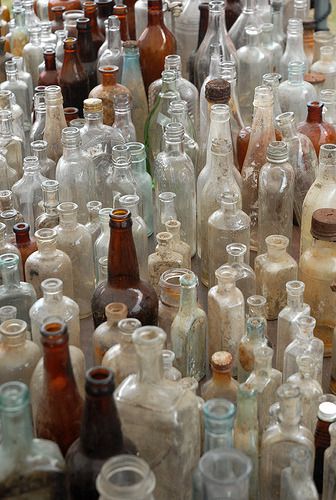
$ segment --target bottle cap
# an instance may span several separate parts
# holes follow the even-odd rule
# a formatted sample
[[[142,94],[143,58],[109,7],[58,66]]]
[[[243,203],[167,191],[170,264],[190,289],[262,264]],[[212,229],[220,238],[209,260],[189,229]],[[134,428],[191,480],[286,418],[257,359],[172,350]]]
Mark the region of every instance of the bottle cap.
[[[205,87],[205,96],[206,100],[211,102],[218,103],[222,103],[226,104],[230,99],[231,91],[230,83],[225,80],[221,79],[215,79],[208,82]]]
[[[322,209],[315,210],[312,216],[311,227],[311,233],[314,238],[319,240],[330,241],[336,241],[336,209],[330,208],[320,208]]]
[[[318,418],[326,422],[334,422],[336,419],[336,404],[328,401],[327,401],[320,403],[318,411]]]
[[[232,365],[233,359],[231,353],[224,351],[218,351],[213,354],[211,358],[211,366],[214,370],[219,371],[227,371]]]
[[[97,98],[89,98],[84,100],[84,111],[87,112],[92,112],[92,113],[96,112],[100,112],[103,110],[102,101],[101,99]]]

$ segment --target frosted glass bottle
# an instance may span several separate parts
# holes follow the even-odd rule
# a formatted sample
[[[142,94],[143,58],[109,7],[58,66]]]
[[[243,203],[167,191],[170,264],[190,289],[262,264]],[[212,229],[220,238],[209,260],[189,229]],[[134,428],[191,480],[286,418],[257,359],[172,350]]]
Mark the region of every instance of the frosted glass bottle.
[[[30,309],[29,314],[31,322],[32,339],[37,345],[41,346],[40,329],[45,320],[50,317],[60,317],[66,323],[69,337],[69,344],[75,346],[80,347],[80,332],[79,309],[78,305],[69,297],[63,295],[63,282],[57,278],[49,278],[42,281],[41,286],[43,296],[34,303]]]
[[[307,500],[318,500],[319,497],[311,472],[312,453],[302,446],[297,447],[292,449],[290,456],[290,467],[286,467],[281,473],[281,479],[280,500],[299,500],[303,498]]]
[[[127,318],[119,321],[118,324],[119,338],[118,342],[106,351],[101,361],[101,365],[113,371],[115,385],[116,387],[126,378],[130,375],[137,373],[138,366],[137,365],[137,360],[135,347],[132,339],[132,335],[135,330],[141,326],[140,321],[134,318]]]
[[[309,248],[310,248],[313,241],[313,238],[310,232],[311,226],[312,215],[315,210],[322,208],[336,208],[335,200],[336,186],[336,145],[332,144],[325,144],[320,147],[319,162],[319,168],[316,179],[311,186],[307,193],[303,203],[302,212],[300,247],[300,254],[302,254]]]
[[[312,316],[302,316],[297,321],[297,326],[298,326],[294,340],[286,347],[284,356],[283,375],[283,380],[285,381],[292,375],[298,372],[297,357],[303,354],[308,354],[314,358],[315,368],[314,378],[321,384],[322,382],[322,373],[324,348],[322,340],[315,337],[313,332],[317,321]]]
[[[124,320],[127,316],[127,305],[120,303],[111,303],[106,306],[105,311],[106,321],[98,326],[93,333],[93,345],[94,359],[97,366],[101,363],[105,354],[112,346],[117,345],[120,341],[120,331],[118,327],[119,321]]]
[[[11,110],[0,110],[0,146],[4,153],[6,150],[5,156],[8,166],[14,169],[19,179],[22,174],[23,172],[22,165],[23,167],[24,147],[24,143],[22,139],[14,133],[13,126],[13,116]]]
[[[99,210],[99,217],[100,227],[101,231],[94,245],[94,264],[95,270],[96,280],[98,280],[99,270],[99,259],[108,255],[108,251],[110,235],[109,220],[109,215],[113,208],[103,208]]]
[[[304,354],[297,356],[296,361],[298,368],[298,372],[288,377],[287,382],[296,386],[299,387],[300,391],[302,408],[302,419],[301,423],[314,434],[317,421],[317,415],[319,406],[320,398],[323,394],[322,388],[319,382],[315,378],[315,361],[313,357],[307,354]]]
[[[336,472],[335,468],[336,450],[336,422],[331,423],[328,430],[330,435],[330,446],[326,449],[324,454],[323,475],[323,489],[322,500],[332,500],[335,498],[336,488]]]
[[[299,388],[288,384],[284,384],[277,390],[277,395],[280,400],[280,410],[278,423],[268,428],[263,435],[261,447],[261,465],[260,463],[261,477],[260,482],[262,499],[275,498],[280,498],[281,471],[290,464],[290,453],[300,445],[313,457],[314,453],[313,435],[310,430],[300,424],[301,414],[301,405]],[[312,469],[312,459],[309,468],[311,474]]]
[[[36,231],[34,235],[37,245],[37,250],[29,255],[25,263],[25,274],[27,282],[32,284],[36,292],[37,298],[41,298],[42,294],[41,283],[48,278],[57,278],[62,280],[65,295],[71,298],[74,296],[73,283],[73,274],[71,261],[67,254],[56,248],[56,243],[57,233],[55,229],[47,228]]]
[[[280,63],[280,72],[282,76],[284,82],[288,77],[288,66],[289,62],[294,61],[300,61],[304,63],[305,67],[305,72],[308,72],[309,65],[307,57],[304,51],[303,42],[303,25],[302,20],[298,19],[289,19],[287,27],[287,36],[286,47],[284,53],[281,58]]]
[[[293,168],[288,161],[288,147],[286,143],[282,141],[272,141],[267,148],[267,161],[260,170],[258,192],[258,253],[264,253],[266,249],[266,245],[265,241],[268,236],[274,234],[282,235],[288,238],[290,250],[292,246],[294,191],[294,182],[295,176]]]
[[[163,192],[173,192],[176,194],[175,203],[177,218],[181,223],[181,238],[191,247],[191,257],[196,253],[196,187],[194,166],[191,160],[184,151],[184,128],[182,124],[176,123],[168,123],[165,130],[165,150],[158,154],[155,163],[154,181],[155,189],[155,195],[157,202],[156,209],[159,214],[158,200],[159,194]]]
[[[44,131],[43,138],[48,143],[47,156],[56,162],[57,162],[63,153],[62,143],[61,141],[63,128],[67,127],[63,109],[63,98],[60,86],[53,85],[47,87],[45,91],[46,115],[45,127]]]
[[[256,7],[256,0],[247,0],[244,4],[243,9],[241,13],[238,18],[230,29],[229,34],[237,50],[242,47],[247,45],[247,34],[245,28],[248,26],[261,27],[263,22]]]
[[[284,353],[287,346],[294,340],[297,327],[297,319],[303,316],[310,315],[310,306],[303,302],[304,296],[305,284],[301,281],[290,281],[286,283],[287,299],[287,305],[279,312],[277,325],[276,360],[276,367],[279,371],[283,370]]]
[[[318,90],[325,89],[336,89],[336,64],[334,58],[334,47],[328,45],[321,47],[320,52],[320,59],[311,65],[311,71],[321,73],[325,76],[325,80]]]
[[[238,352],[238,382],[241,383],[245,382],[254,369],[255,362],[254,357],[254,350],[267,345],[267,340],[265,336],[265,325],[262,318],[254,317],[248,317],[246,324],[246,332],[240,340]]]
[[[191,269],[191,254],[190,247],[188,244],[181,240],[180,236],[181,224],[178,220],[171,219],[166,221],[165,225],[166,231],[172,234],[173,238],[171,244],[172,250],[181,255],[183,260],[182,264],[186,269]]]
[[[99,201],[89,201],[87,204],[88,220],[84,227],[91,233],[92,243],[94,247],[95,242],[100,234],[101,230],[100,227],[99,216],[99,212],[102,207],[102,203]]]
[[[247,300],[250,296],[255,295],[256,291],[256,277],[254,272],[251,266],[247,263],[248,259],[246,255],[247,251],[247,246],[243,244],[239,243],[231,243],[226,246],[226,251],[228,256],[227,263],[237,272],[237,276],[236,285],[242,292],[244,297],[245,305],[247,304]]]
[[[0,348],[0,385],[12,381],[19,381],[29,385],[34,369],[41,356],[41,352],[38,346],[32,341],[27,339],[27,323],[19,319],[10,319],[1,323],[0,328],[1,339]]]
[[[285,286],[288,281],[297,279],[297,275],[298,267],[296,261],[286,252],[289,242],[287,237],[280,235],[271,235],[266,238],[267,253],[258,255],[255,260],[255,269],[257,285],[257,293],[265,297],[267,302],[266,307],[266,318],[269,320],[277,319],[279,313],[286,303],[286,288]]]
[[[228,256],[226,248],[228,244],[233,242],[240,243],[246,246],[246,251],[244,255],[245,262],[249,263],[250,227],[250,219],[243,211],[238,208],[239,197],[237,193],[224,192],[223,194],[219,195],[218,200],[220,208],[211,214],[208,220],[208,247],[209,269],[209,287],[215,285],[215,271],[224,263],[228,261]]]
[[[305,120],[307,115],[307,106],[308,102],[313,101],[317,99],[317,92],[314,86],[310,83],[304,80],[305,66],[304,61],[291,60],[288,65],[288,80],[282,82],[279,86],[279,94],[280,104],[282,112],[294,112],[295,118],[297,123]]]
[[[77,222],[78,205],[70,202],[63,202],[57,208],[60,219],[59,227],[57,225],[57,247],[67,253],[72,263],[73,273],[74,297],[75,302],[79,305],[80,311],[80,317],[84,318],[91,315],[91,300],[94,290],[95,281],[94,272],[93,253],[90,233],[83,225]]]
[[[206,313],[197,305],[197,293],[198,277],[191,271],[181,276],[180,281],[181,288],[180,295],[180,305],[179,310],[172,323],[170,333],[171,337],[172,349],[175,354],[175,366],[181,373],[183,377],[194,377],[198,382],[206,375],[206,352],[207,320]]]
[[[244,334],[245,324],[244,298],[242,292],[236,287],[237,273],[230,265],[222,265],[216,272],[216,277],[219,283],[210,289],[208,295],[208,356],[210,360],[213,353],[219,351],[224,350],[231,353],[233,358],[234,376],[237,372],[238,352],[239,342]]]
[[[157,244],[156,251],[148,256],[148,270],[149,282],[154,288],[157,293],[159,293],[159,280],[162,273],[172,268],[183,267],[183,256],[172,249],[172,241],[173,237],[171,233],[165,232],[161,232],[156,235]]]
[[[301,225],[302,209],[303,202],[308,191],[315,179],[318,168],[318,163],[316,153],[313,145],[310,139],[303,134],[297,132],[295,122],[295,116],[293,112],[281,113],[276,118],[276,122],[282,134],[282,140],[288,145],[288,160],[293,168],[295,176],[294,185],[294,213],[297,221]]]

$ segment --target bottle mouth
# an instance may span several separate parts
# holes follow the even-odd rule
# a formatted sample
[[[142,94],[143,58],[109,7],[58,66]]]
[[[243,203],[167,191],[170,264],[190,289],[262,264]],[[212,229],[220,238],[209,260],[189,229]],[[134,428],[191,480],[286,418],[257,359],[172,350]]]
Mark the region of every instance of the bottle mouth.
[[[19,222],[21,223],[18,223],[13,226],[13,230],[15,234],[18,234],[29,233],[30,229],[30,228],[29,224],[23,222]]]
[[[138,345],[142,347],[152,348],[156,346],[160,347],[163,346],[166,340],[166,334],[163,329],[153,326],[144,326],[135,330],[133,334],[133,342]]]
[[[49,243],[53,241],[56,241],[57,233],[55,229],[51,228],[43,228],[36,231],[34,236],[39,243]]]
[[[19,337],[26,332],[27,328],[27,324],[25,321],[18,319],[9,319],[0,324],[0,333],[6,337],[13,337],[11,338]]]
[[[63,281],[57,278],[49,278],[41,282],[41,287],[43,291],[48,293],[49,294],[62,292],[63,290]]]
[[[95,366],[86,371],[86,378],[85,389],[87,393],[93,396],[97,395],[112,394],[115,388],[114,377],[112,370],[101,366]]]
[[[109,214],[110,220],[110,226],[113,227],[118,226],[116,227],[124,228],[128,227],[131,222],[131,213],[129,210],[121,208],[117,208],[112,210],[113,211]]]
[[[121,319],[118,323],[118,328],[121,332],[123,335],[131,337],[135,330],[141,327],[142,326],[140,321],[135,318],[124,318],[126,319]]]
[[[47,345],[49,344],[56,345],[64,344],[68,339],[67,327],[65,322],[59,317],[50,317],[46,318],[40,329],[40,331],[42,338],[42,344]]]
[[[10,413],[14,413],[19,411],[29,404],[29,391],[27,385],[21,382],[17,381],[13,381],[2,384],[0,387],[0,408],[2,412]]]
[[[6,253],[8,254],[4,254],[0,255],[0,269],[1,267],[5,267],[8,269],[13,269],[17,267],[19,261],[19,257],[17,254],[11,253]]]
[[[203,410],[205,418],[205,427],[207,427],[207,423],[212,420],[215,421],[221,421],[233,418],[236,412],[235,405],[229,401],[225,399],[219,398],[211,399],[205,402],[203,406]],[[223,429],[218,429],[219,434]],[[213,427],[211,424],[211,430]]]

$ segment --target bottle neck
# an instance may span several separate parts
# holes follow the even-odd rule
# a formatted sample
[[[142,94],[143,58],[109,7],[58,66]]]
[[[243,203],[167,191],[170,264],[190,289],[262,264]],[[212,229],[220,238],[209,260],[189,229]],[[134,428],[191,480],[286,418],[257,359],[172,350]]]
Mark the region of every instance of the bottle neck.
[[[20,286],[20,276],[18,266],[14,266],[10,268],[3,266],[1,270],[2,278],[3,285],[8,287],[9,286]]]
[[[81,156],[82,151],[80,145],[78,144],[79,145],[66,146],[68,145],[63,145],[63,158],[65,159],[69,159],[74,157],[77,158],[80,156]]]
[[[205,416],[204,422],[205,430],[205,435],[204,452],[225,446],[225,448],[231,448],[233,445],[233,417],[231,418],[223,419],[221,422],[218,418],[213,420]]]
[[[45,68],[46,71],[56,71],[56,61],[55,54],[48,54],[44,56]]]
[[[63,386],[63,390],[70,389],[77,390],[76,382],[75,381],[72,366],[69,351],[68,342],[67,340],[57,345],[57,340],[55,343],[48,345],[43,345],[44,358],[43,364],[46,377],[50,390],[54,385],[59,386],[59,380],[62,380]]]
[[[114,282],[119,282],[122,277],[133,283],[139,281],[139,268],[132,232],[132,227],[130,223],[125,227],[111,227],[108,257],[108,281],[112,286]]]
[[[255,359],[255,372],[258,377],[270,377],[272,370],[272,359],[270,356],[270,358],[259,360],[260,359]]]
[[[275,248],[271,246],[270,245],[267,249],[267,255],[269,260],[274,262],[278,262],[279,261],[284,260],[284,259],[286,255],[286,249],[282,248]]]
[[[18,73],[16,72],[6,72],[6,78],[8,82],[14,82],[18,80]]]
[[[184,143],[181,139],[181,141],[173,141],[166,137],[165,140],[165,151],[168,153],[182,155],[184,152]]]
[[[290,84],[295,85],[303,85],[304,80],[303,75],[303,73],[299,72],[293,72],[289,70],[288,71],[288,80]]]
[[[287,33],[286,49],[285,52],[287,54],[298,54],[301,50],[302,52],[304,51],[303,40],[303,34],[301,33]]]
[[[306,123],[322,123],[323,119],[322,110],[323,109],[322,106],[317,108],[315,107],[308,107],[308,112],[306,121],[308,122]]]
[[[148,3],[148,27],[151,26],[161,26],[161,27],[165,26],[164,23],[163,15],[162,0],[149,0]]]
[[[292,294],[288,293],[287,298],[287,304],[292,310],[299,311],[303,310],[303,293],[299,295],[295,294]]]
[[[118,110],[114,109],[115,114],[115,118],[114,125],[121,127],[123,127],[127,126],[132,122],[131,113],[130,109],[126,110]]]
[[[163,378],[163,369],[162,350],[155,347],[150,347],[152,348],[137,349],[137,359],[139,370],[139,378],[140,382],[150,384],[158,384]]]
[[[226,152],[219,153],[212,151],[211,154],[211,175],[218,180],[225,178],[229,180],[229,181],[233,181],[232,156],[232,149],[228,148]]]
[[[109,50],[121,50],[121,42],[120,29],[108,29],[107,32],[107,45]]]
[[[230,281],[226,280],[218,279],[218,292],[222,294],[227,294],[231,292],[235,287],[235,281]]]
[[[296,137],[297,137],[297,132],[294,121],[291,121],[280,125],[280,130],[283,137],[283,139],[292,139]]]
[[[38,241],[37,244],[39,252],[44,255],[48,257],[52,257],[55,253],[57,249],[56,242],[56,238],[55,240],[46,242],[44,241]]]
[[[182,314],[187,313],[196,309],[197,307],[197,290],[196,286],[191,286],[189,287],[181,287],[180,298],[180,309],[179,309]]]
[[[53,292],[45,291],[45,289],[43,295],[44,301],[48,304],[58,304],[62,303],[63,299],[63,292],[62,290],[52,291]]]
[[[1,416],[1,424],[2,438],[1,447],[10,454],[12,460],[17,456],[21,461],[23,456],[28,454],[31,449],[33,442],[33,435],[30,406],[28,405],[22,408],[15,413],[11,412],[2,411]]]

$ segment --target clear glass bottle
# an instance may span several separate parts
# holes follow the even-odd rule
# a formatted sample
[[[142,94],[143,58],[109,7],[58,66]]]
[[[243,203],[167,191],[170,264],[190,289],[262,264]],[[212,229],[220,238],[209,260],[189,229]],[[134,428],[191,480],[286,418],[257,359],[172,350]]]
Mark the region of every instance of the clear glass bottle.
[[[9,242],[14,244],[15,242],[15,235],[13,231],[13,228],[16,223],[24,221],[22,216],[17,210],[13,209],[9,209],[1,212],[0,213],[0,218],[1,222],[5,224],[6,228],[5,233],[6,231],[6,238]]]
[[[196,275],[190,271],[180,278],[180,305],[179,310],[172,323],[170,332],[172,347],[176,357],[175,364],[184,377],[194,377],[198,382],[205,376],[206,370],[206,350],[207,320],[205,312],[197,305],[197,291],[198,279]]]
[[[314,34],[314,46],[313,63],[319,60],[320,58],[320,51],[321,47],[328,45],[333,45],[335,41],[335,35],[331,31],[317,30]]]
[[[309,65],[307,57],[304,50],[303,41],[303,24],[301,19],[292,18],[288,20],[287,30],[287,34],[286,47],[280,61],[280,72],[282,76],[283,81],[288,80],[288,64],[292,61],[300,61],[304,63],[305,67],[304,72],[307,72]]]
[[[189,390],[184,390],[180,385],[168,380],[163,377],[162,349],[166,339],[166,334],[159,328],[150,326],[139,328],[132,334],[138,358],[139,374],[131,375],[119,386],[114,395],[125,432],[134,443],[142,456],[149,464],[156,476],[157,480],[156,497],[178,497],[183,490],[185,495],[190,496],[191,492],[188,485],[200,452],[200,417],[197,397]],[[149,444],[146,434],[150,431],[152,437]],[[139,397],[143,403],[138,405]],[[176,452],[180,458],[176,461]],[[184,464],[182,472],[180,463]]]
[[[296,386],[300,389],[302,408],[302,418],[301,423],[313,433],[315,432],[320,397],[324,394],[320,383],[315,378],[315,361],[313,357],[307,354],[303,354],[298,356],[297,357],[296,361],[298,368],[298,372],[288,377],[287,382]]]
[[[136,329],[141,327],[140,321],[134,318],[128,318],[119,320],[117,325],[118,333],[118,342],[107,349],[101,361],[102,366],[111,370],[114,375],[115,387],[119,386],[121,382],[129,376],[129,375],[137,373],[138,366],[137,365],[137,359],[135,347],[132,338],[132,334]]]
[[[163,272],[171,268],[183,267],[183,259],[182,255],[173,250],[172,246],[173,234],[166,232],[161,232],[156,235],[156,239],[158,244],[155,252],[149,255],[148,260],[148,269],[149,281],[158,294],[159,291],[159,280]]]
[[[325,89],[336,89],[336,64],[334,60],[334,47],[326,45],[320,48],[320,59],[313,63],[311,67],[311,71],[320,73],[324,75],[325,79],[322,85],[318,90]]]
[[[230,29],[229,34],[237,50],[242,47],[247,45],[247,34],[245,28],[249,26],[259,28],[257,27],[261,27],[263,22],[260,16],[256,6],[256,0],[246,0],[241,13],[236,21]]]
[[[172,234],[173,238],[171,244],[172,250],[178,253],[182,256],[183,259],[182,266],[188,269],[191,269],[191,254],[189,245],[180,239],[180,234],[181,224],[178,220],[171,219],[165,222],[166,231]]]
[[[47,149],[48,145],[46,141],[42,140],[38,140],[31,142],[30,147],[31,147],[32,155],[38,158],[41,169],[41,174],[50,179],[54,179],[55,177],[56,163],[51,159],[47,157]]]
[[[23,51],[24,46],[29,42],[28,30],[25,25],[25,11],[23,6],[19,5],[15,5],[13,9],[14,24],[10,39],[10,52],[14,55],[21,56]]]
[[[190,55],[197,45],[199,26],[200,12],[197,4],[196,4],[190,0],[184,3],[182,12],[174,21],[174,32],[177,42],[177,50],[181,57],[181,68],[183,76],[187,79],[188,71],[188,64]]]
[[[223,398],[236,404],[237,397],[238,383],[232,376],[233,364],[233,357],[229,352],[223,351],[218,351],[212,354],[210,363],[212,375],[210,379],[203,384],[201,391],[202,398],[206,401],[219,398]],[[232,425],[231,427],[231,446],[232,444]]]
[[[330,435],[330,446],[326,449],[324,454],[323,475],[323,489],[322,500],[333,500],[335,493],[336,486],[335,477],[335,455],[336,447],[335,449],[336,441],[336,423],[331,423],[328,430]]]
[[[199,174],[199,147],[197,141],[197,135],[194,122],[191,118],[188,112],[188,103],[183,100],[173,100],[169,106],[168,112],[170,116],[172,122],[178,122],[182,123],[185,129],[184,143],[186,152],[191,159],[195,167],[196,173]]]
[[[110,15],[106,22],[107,27],[106,30],[106,35],[105,42],[101,46],[98,52],[97,69],[97,76],[100,82],[101,75],[98,70],[100,67],[115,66],[119,67],[119,75],[120,77],[123,69],[123,59],[124,53],[120,36],[120,21],[118,17],[114,15]]]
[[[315,370],[313,378],[317,380],[322,385],[322,378],[323,358],[324,348],[322,340],[315,337],[313,332],[317,321],[312,316],[303,316],[297,319],[297,328],[294,340],[286,347],[284,355],[283,372],[283,380],[285,381],[292,375],[298,372],[297,360],[299,355],[308,354],[314,358]]]
[[[267,253],[258,255],[255,260],[255,269],[257,285],[257,293],[265,297],[267,302],[266,307],[266,318],[269,320],[277,319],[279,313],[286,304],[286,288],[285,286],[288,281],[297,279],[297,275],[298,267],[296,261],[286,252],[289,242],[287,237],[280,235],[271,235],[266,238]]]
[[[267,148],[270,142],[275,140],[275,132],[273,122],[273,94],[271,89],[266,86],[260,86],[255,88],[254,107],[254,115],[250,137],[246,155],[241,172],[242,176],[242,204],[244,212],[251,217],[251,250],[257,251],[258,191],[258,183],[260,170],[265,163]]]
[[[290,453],[290,466],[285,468],[281,473],[281,477],[280,500],[299,500],[302,498],[309,500],[318,500],[319,496],[311,474],[312,453],[305,447],[298,446],[297,448],[293,448]]]
[[[13,134],[18,137],[22,139],[24,143],[26,139],[25,135],[23,111],[20,106],[16,103],[16,99],[14,93],[9,90],[0,90],[0,109],[8,110],[12,112],[12,120]]]
[[[30,131],[29,139],[30,143],[36,141],[41,141],[43,138],[45,127],[46,115],[45,92],[38,92],[34,94],[33,105],[33,110],[34,114],[33,121]]]
[[[46,228],[55,228],[59,223],[59,216],[57,211],[57,207],[59,204],[59,185],[58,181],[49,179],[42,182],[41,187],[42,191],[43,203],[44,212],[37,217],[35,221],[35,230]]]
[[[164,378],[174,381],[178,382],[182,379],[182,375],[180,371],[176,368],[173,365],[175,358],[175,354],[174,352],[167,349],[162,350],[163,366],[163,370]],[[198,382],[197,385],[198,387]]]
[[[39,75],[39,66],[43,61],[43,50],[41,44],[41,26],[36,26],[29,29],[29,42],[23,47],[22,54],[24,61],[25,67],[27,72],[29,72],[32,78],[33,88],[34,88],[38,85]]]
[[[14,170],[19,178],[23,172],[22,165],[23,167],[24,147],[24,143],[21,137],[17,136],[14,131],[13,126],[13,121],[12,112],[9,110],[0,110],[0,147],[3,152],[8,165]]]
[[[207,230],[208,244],[209,272],[209,287],[215,285],[215,272],[223,262],[227,262],[228,256],[226,248],[230,243],[234,242],[242,244],[246,246],[246,251],[243,258],[247,264],[249,261],[250,229],[250,219],[243,211],[238,208],[239,196],[237,193],[229,192],[224,192],[217,199],[220,204],[220,208],[211,214],[208,220],[208,232]]]
[[[267,345],[267,339],[265,336],[265,326],[262,318],[254,317],[248,317],[246,324],[246,332],[241,339],[238,350],[238,382],[241,383],[245,382],[253,370],[255,362],[254,359],[254,350]]]
[[[210,360],[213,353],[222,350],[230,352],[233,358],[234,376],[237,372],[237,368],[239,343],[244,333],[245,327],[245,322],[244,299],[242,292],[236,287],[235,283],[237,279],[237,273],[230,265],[223,265],[215,271],[218,284],[210,289],[208,295],[208,355]]]
[[[248,261],[248,256],[246,256],[247,250],[247,246],[241,243],[231,243],[226,246],[226,252],[228,257],[227,262],[237,273],[236,287],[240,289],[243,294],[246,306],[247,300],[250,296],[255,295],[256,291],[256,277],[254,272],[252,268],[246,261]]]
[[[99,268],[99,259],[103,257],[107,256],[108,252],[110,232],[109,225],[109,216],[113,208],[104,208],[99,210],[99,219],[101,232],[96,241],[94,245],[94,261],[95,269],[96,281],[98,280]]]
[[[67,126],[63,109],[63,98],[60,86],[53,85],[47,87],[45,91],[46,115],[45,127],[44,131],[43,138],[48,143],[47,156],[54,161],[57,162],[63,153],[63,149],[61,140],[62,136],[62,130]]]
[[[131,159],[126,145],[121,145],[112,147],[112,162],[113,168],[109,170],[108,175],[105,182],[103,198],[108,200],[110,204],[112,199],[112,206],[116,208],[120,206],[119,202],[119,198],[124,195],[136,195],[136,184],[131,167]],[[121,151],[118,149],[121,148]]]
[[[269,427],[263,434],[261,448],[261,482],[260,480],[262,498],[268,498],[270,494],[274,498],[280,498],[281,473],[284,468],[290,465],[290,455],[292,450],[297,449],[298,445],[302,446],[313,458],[314,454],[313,437],[311,432],[305,427],[300,424],[301,414],[301,404],[299,388],[288,384],[284,384],[278,389],[277,393],[280,403],[279,421],[274,425]],[[310,472],[312,465],[310,462]]]
[[[0,147],[0,184],[2,189],[5,190],[10,190],[15,183],[17,182],[18,178],[17,172],[7,164],[6,155],[7,152],[5,148],[1,149]]]
[[[60,29],[55,32],[55,34],[57,38],[56,49],[55,47],[56,53],[56,66],[58,71],[60,71],[62,67],[64,59],[64,41],[67,36],[67,31],[64,29]]]
[[[323,116],[324,120],[332,124],[335,128],[336,122],[336,90],[332,89],[321,89],[319,97],[320,101],[322,101],[324,105],[323,110]]]
[[[21,281],[20,282],[19,263],[19,258],[17,254],[11,253],[8,253],[0,255],[0,267],[2,278],[2,284],[0,287],[0,307],[7,305],[14,305],[17,309],[17,317],[25,321],[30,329],[29,310],[36,300],[36,294],[34,289],[31,284]]]
[[[3,465],[0,486],[0,493],[1,497],[27,496],[31,498],[36,498],[42,494],[52,497],[64,497],[67,493],[64,460],[57,444],[53,442],[34,438],[29,392],[28,387],[18,380],[1,385],[0,390],[0,405],[2,436],[0,451]]]
[[[274,31],[274,25],[269,22],[264,22],[261,27],[262,34],[261,35],[261,44],[264,49],[266,49],[271,59],[271,72],[278,73],[280,69],[280,60],[283,53],[283,49],[281,44],[275,40],[273,35]]]
[[[18,80],[22,81],[26,83],[28,90],[28,94],[29,102],[31,105],[33,98],[33,85],[32,78],[31,74],[27,71],[25,71],[23,66],[24,62],[23,57],[21,56],[13,56],[12,61],[16,63]]]
[[[80,317],[84,318],[91,315],[91,298],[94,291],[94,287],[95,281],[94,272],[93,253],[90,233],[85,227],[77,221],[78,205],[71,202],[65,202],[58,205],[57,209],[60,217],[60,222],[56,229],[57,231],[57,237],[56,244],[58,248],[68,254],[72,263],[73,277],[74,299],[80,309]]]
[[[0,308],[0,325],[5,321],[11,319],[16,319],[17,313],[17,308],[14,306],[4,306]]]
[[[21,275],[22,273],[22,267],[21,254],[18,248],[8,240],[8,237],[6,233],[6,226],[4,223],[0,222],[0,255],[7,254],[7,253],[16,254],[19,260],[19,266]],[[2,277],[0,280],[0,284],[2,284]]]
[[[81,147],[81,138],[79,129],[72,127],[66,127],[62,132],[63,155],[58,161],[56,169],[56,179],[60,185],[60,202],[75,202],[78,206],[78,219],[80,223],[85,223],[87,219],[86,203],[96,197],[96,189],[94,177],[94,165],[91,158]]]
[[[93,248],[95,243],[101,232],[100,224],[99,219],[99,212],[102,207],[102,203],[99,201],[89,201],[86,206],[87,206],[88,217],[88,221],[85,225],[86,229],[90,232],[92,240]]]
[[[253,295],[247,299],[247,303],[246,318],[256,317],[262,321],[264,330],[264,334],[267,339],[269,345],[271,345],[269,338],[267,336],[267,321],[265,316],[266,298],[260,295]]]
[[[235,405],[228,400],[221,397],[216,397],[208,400],[203,404],[202,411],[202,416],[204,420],[204,452],[219,448],[233,448],[233,426],[236,410]]]
[[[165,130],[165,150],[157,156],[155,163],[154,181],[155,187],[155,193],[157,201],[160,193],[170,191],[176,194],[175,202],[177,218],[181,223],[181,238],[191,247],[191,257],[196,253],[196,187],[194,165],[184,150],[184,128],[182,124],[178,123],[168,123]],[[158,200],[157,202],[157,213],[159,213]]]
[[[95,330],[93,334],[93,349],[95,362],[97,366],[101,363],[106,352],[112,347],[119,344],[121,336],[118,323],[126,318],[127,318],[127,306],[122,303],[110,303],[105,308],[106,322],[100,324]]]
[[[277,326],[277,339],[276,346],[277,344],[276,357],[276,366],[279,371],[283,370],[284,353],[286,348],[294,339],[297,328],[297,319],[303,316],[306,316],[310,314],[310,306],[303,302],[304,296],[305,284],[301,281],[290,281],[286,283],[287,299],[287,305],[279,312]]]
[[[288,238],[290,250],[292,246],[294,191],[294,182],[295,176],[294,171],[288,160],[288,147],[286,143],[282,141],[272,141],[267,148],[267,161],[260,170],[258,192],[258,254],[266,252],[266,239],[269,235],[276,234],[282,235]]]
[[[30,130],[31,124],[30,119],[31,103],[27,84],[21,79],[19,77],[17,66],[15,61],[7,61],[5,64],[6,76],[7,80],[0,84],[1,90],[10,90],[14,93],[17,103],[23,111],[24,121],[24,127],[25,131]]]
[[[114,122],[112,126],[116,130],[121,132],[125,142],[136,142],[136,132],[135,127],[132,120],[131,111],[131,99],[129,95],[125,93],[118,93],[113,96],[114,118]]]

